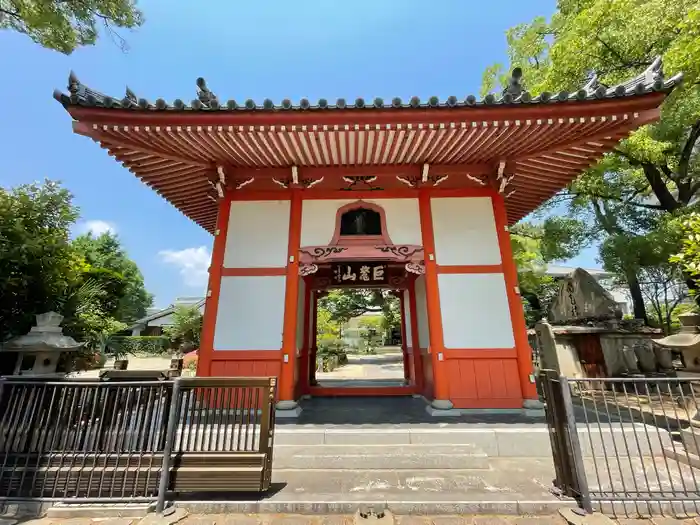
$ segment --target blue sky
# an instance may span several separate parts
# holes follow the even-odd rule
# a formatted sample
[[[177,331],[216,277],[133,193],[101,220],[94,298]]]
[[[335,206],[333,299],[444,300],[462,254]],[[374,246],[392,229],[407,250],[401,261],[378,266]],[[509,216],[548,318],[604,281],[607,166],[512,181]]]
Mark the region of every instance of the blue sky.
[[[140,97],[190,100],[196,97],[195,79],[202,75],[220,99],[273,99],[328,98],[421,97],[478,94],[483,70],[495,61],[506,62],[505,30],[514,25],[554,11],[555,0],[475,2],[471,0],[357,0],[348,3],[329,0],[280,0],[191,2],[184,0],[138,2],[147,22],[136,32],[122,32],[130,47],[125,54],[108,37],[67,57],[40,47],[21,35],[0,31],[0,99],[4,103],[0,119],[0,184],[5,187],[47,178],[61,180],[74,195],[82,215],[76,231],[113,229],[143,272],[148,290],[156,295],[156,305],[165,306],[177,296],[203,294],[212,238],[123,168],[90,140],[72,133],[69,116],[51,96],[53,88],[65,89],[69,70],[74,70],[82,82],[97,90],[122,98],[126,84]],[[573,262],[585,266],[595,266],[595,251],[589,250]]]

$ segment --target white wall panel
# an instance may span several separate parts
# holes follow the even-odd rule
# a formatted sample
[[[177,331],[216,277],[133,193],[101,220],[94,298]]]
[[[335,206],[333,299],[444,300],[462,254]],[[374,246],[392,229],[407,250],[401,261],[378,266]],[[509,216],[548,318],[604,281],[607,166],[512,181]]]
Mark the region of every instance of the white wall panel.
[[[335,230],[337,210],[341,207],[356,201],[349,199],[336,199],[332,200],[303,200],[301,246],[308,246],[327,245],[331,240]],[[364,199],[364,202],[375,204],[385,209],[387,231],[394,244],[422,244],[419,211],[417,199]]]
[[[289,199],[279,201],[233,201],[230,210],[224,262],[224,267],[241,268],[249,267],[258,268],[283,267],[287,265],[287,254],[289,234],[290,204]]]
[[[415,282],[415,288],[417,316],[419,343],[421,348],[428,348],[430,345],[427,306],[426,289],[425,276],[420,276]]]
[[[280,350],[282,343],[282,335],[284,315],[285,284],[286,276],[226,276],[222,277],[214,340],[214,350]]]
[[[500,274],[439,274],[438,278],[444,340],[445,348],[511,348],[515,345],[504,276]]]
[[[440,265],[484,265],[501,264],[501,259],[495,222],[492,206],[492,201],[490,197],[467,197],[465,198],[432,198],[431,203],[436,255],[436,262]]]

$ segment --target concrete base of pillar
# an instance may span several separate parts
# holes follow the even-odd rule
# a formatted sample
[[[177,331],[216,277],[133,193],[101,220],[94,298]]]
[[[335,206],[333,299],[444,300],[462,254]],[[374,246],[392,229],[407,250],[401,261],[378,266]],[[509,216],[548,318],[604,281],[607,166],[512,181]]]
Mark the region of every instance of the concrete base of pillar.
[[[276,407],[275,414],[277,418],[295,418],[299,416],[303,409],[299,406],[297,401],[284,400],[277,402]]]
[[[453,409],[453,403],[448,400],[443,400],[435,399],[426,407],[426,411],[432,416],[439,417],[444,417],[459,416],[461,411]]]
[[[540,417],[545,415],[544,408],[544,404],[540,400],[536,399],[525,399],[523,402],[523,407],[525,415],[529,417]]]

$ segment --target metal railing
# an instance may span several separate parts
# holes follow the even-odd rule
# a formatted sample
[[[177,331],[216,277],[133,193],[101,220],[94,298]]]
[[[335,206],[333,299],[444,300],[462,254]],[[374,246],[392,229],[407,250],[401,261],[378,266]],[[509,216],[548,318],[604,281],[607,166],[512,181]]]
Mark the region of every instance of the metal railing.
[[[673,515],[693,515],[700,512],[700,423],[698,399],[700,381],[688,378],[655,377],[605,378],[561,378],[553,371],[543,371],[540,376],[551,439],[556,475],[555,484],[564,495],[576,498],[586,511],[597,510],[616,515],[641,516],[658,514]]]
[[[168,494],[187,492],[250,490],[265,491],[270,484],[274,421],[275,378],[179,378],[172,380],[80,380],[54,380],[20,378],[0,378],[0,499],[35,499],[82,502],[102,500],[119,501],[157,501],[161,509]]]

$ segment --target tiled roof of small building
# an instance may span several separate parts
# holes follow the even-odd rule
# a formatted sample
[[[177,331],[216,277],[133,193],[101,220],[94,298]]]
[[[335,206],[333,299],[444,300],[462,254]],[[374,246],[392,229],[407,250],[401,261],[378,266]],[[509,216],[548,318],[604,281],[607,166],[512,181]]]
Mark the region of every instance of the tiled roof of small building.
[[[325,99],[320,99],[314,103],[305,98],[296,103],[288,99],[276,103],[267,98],[261,104],[251,99],[239,103],[233,99],[223,102],[210,90],[203,78],[197,79],[197,97],[188,104],[181,99],[177,99],[170,103],[161,98],[154,101],[139,97],[127,87],[124,98],[107,96],[82,84],[73,72],[69,75],[68,95],[56,89],[53,96],[65,106],[80,106],[118,109],[164,111],[202,111],[207,112],[230,111],[293,111],[366,110],[389,108],[424,108],[483,107],[509,105],[528,105],[588,101],[640,95],[652,92],[668,92],[682,80],[682,73],[666,80],[663,76],[660,56],[642,73],[628,82],[610,87],[601,83],[595,75],[580,89],[574,92],[562,91],[555,93],[544,92],[534,97],[521,84],[522,71],[517,67],[512,74],[510,84],[499,96],[490,93],[480,100],[472,94],[463,99],[453,96],[441,100],[436,96],[423,100],[415,96],[406,101],[396,97],[388,101],[378,97],[372,100],[357,98],[353,103],[340,98],[333,103]]]

